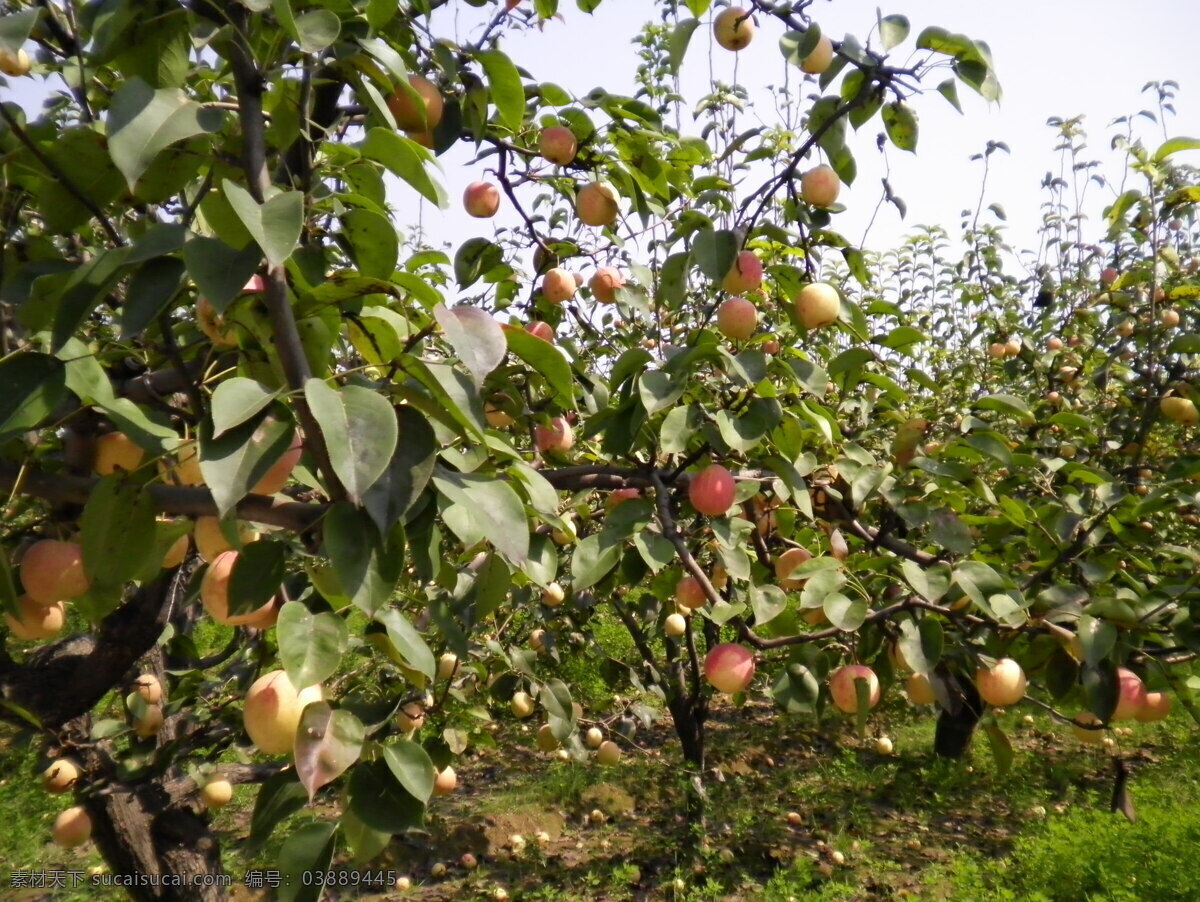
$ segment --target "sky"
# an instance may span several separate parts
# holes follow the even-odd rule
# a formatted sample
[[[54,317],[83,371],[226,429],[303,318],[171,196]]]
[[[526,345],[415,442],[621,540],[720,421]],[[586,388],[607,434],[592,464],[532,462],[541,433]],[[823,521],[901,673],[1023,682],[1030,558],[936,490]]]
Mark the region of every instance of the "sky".
[[[1017,247],[1036,247],[1045,193],[1039,188],[1047,170],[1058,167],[1055,131],[1046,125],[1047,118],[1083,116],[1089,142],[1085,157],[1106,161],[1104,171],[1118,178],[1120,156],[1109,151],[1110,123],[1119,116],[1156,108],[1154,95],[1141,93],[1147,81],[1177,81],[1176,115],[1166,122],[1169,135],[1200,136],[1200,0],[1004,0],[895,0],[879,12],[906,15],[913,26],[910,39],[892,52],[892,61],[903,65],[921,29],[935,24],[989,43],[1004,92],[1002,102],[990,105],[961,83],[962,116],[932,89],[948,72],[929,80],[928,93],[912,100],[922,130],[916,155],[888,148],[891,185],[909,206],[905,221],[889,204],[878,215],[865,244],[878,250],[893,247],[917,224],[939,224],[956,235],[964,207],[974,207],[980,191],[981,164],[969,161],[992,140],[1005,142],[1012,152],[993,154],[986,201],[1000,203],[1008,217],[1007,239]],[[632,92],[637,52],[629,41],[643,22],[657,16],[656,5],[642,0],[605,0],[594,15],[580,13],[571,0],[560,0],[561,21],[504,37],[500,47],[539,79],[553,81],[580,96],[596,86]],[[694,99],[706,90],[709,74],[728,82],[736,78],[770,109],[769,85],[781,83],[785,65],[776,45],[783,25],[763,19],[751,46],[737,55],[714,45],[707,26],[695,32],[681,74],[684,95]],[[833,226],[855,242],[861,240],[881,195],[882,166],[874,143],[881,126],[877,118],[850,139],[859,165],[859,178],[840,197],[848,209],[836,216]],[[835,41],[849,32],[864,39],[875,22],[877,4],[860,0],[816,0],[808,11]],[[448,188],[456,206],[465,184],[484,175],[456,164],[470,156],[443,156]],[[482,234],[479,223],[456,211],[438,220],[429,237],[444,229],[447,235]],[[438,32],[467,42],[475,35],[473,10],[461,9]],[[1093,223],[1117,189],[1091,188]],[[1162,140],[1161,128],[1143,120],[1139,127],[1152,147]],[[700,126],[684,119],[684,132],[698,133]]]
[[[1044,194],[1039,186],[1048,169],[1057,166],[1054,132],[1045,125],[1047,118],[1083,115],[1089,138],[1088,156],[1120,162],[1108,149],[1113,118],[1154,107],[1154,98],[1140,92],[1148,81],[1174,79],[1180,85],[1175,102],[1177,115],[1166,123],[1169,135],[1200,136],[1200,0],[1004,0],[895,0],[880,13],[906,15],[913,25],[910,40],[893,51],[892,61],[903,65],[919,30],[934,24],[989,43],[1004,92],[1002,103],[989,105],[964,85],[958,90],[966,115],[960,115],[932,89],[948,72],[929,80],[928,93],[911,101],[920,119],[921,134],[916,155],[889,148],[890,182],[909,207],[905,221],[887,204],[877,216],[864,244],[877,250],[893,247],[918,224],[938,224],[957,234],[963,207],[973,207],[980,191],[980,165],[969,160],[991,140],[1006,142],[1012,154],[993,154],[986,201],[1000,203],[1008,216],[1008,240],[1017,247],[1035,247]],[[539,80],[552,81],[581,97],[600,84],[610,91],[632,93],[637,56],[631,41],[644,21],[658,18],[659,5],[645,0],[605,0],[594,14],[581,13],[572,0],[560,0],[561,18],[504,35],[500,47]],[[762,19],[753,44],[737,55],[714,45],[708,25],[695,31],[681,75],[683,94],[693,100],[708,90],[709,77],[746,84],[769,118],[772,101],[770,85],[780,84],[787,67],[776,45],[784,27],[776,21]],[[468,218],[459,202],[466,184],[484,176],[483,166],[465,167],[473,150],[462,145],[441,158],[452,209],[444,213],[416,204],[412,190],[398,183],[393,196],[399,211],[417,210],[430,241],[455,243],[490,231],[491,224]],[[881,161],[874,140],[881,127],[877,118],[850,139],[859,165],[859,179],[841,195],[847,210],[836,215],[833,228],[860,242],[880,198]],[[860,0],[814,0],[809,12],[825,33],[838,40],[848,32],[864,39],[874,24],[877,4]],[[480,22],[497,8],[490,5],[479,11],[458,0],[435,19],[434,34],[466,42],[478,37]],[[1090,193],[1092,221],[1116,190],[1095,188]],[[27,81],[16,96],[35,110],[41,91]],[[1143,121],[1151,145],[1162,139],[1159,128]],[[701,125],[684,119],[684,132],[697,135]],[[761,121],[748,112],[747,128]],[[801,74],[793,67],[788,75],[794,82]],[[1102,170],[1117,176],[1115,164]]]

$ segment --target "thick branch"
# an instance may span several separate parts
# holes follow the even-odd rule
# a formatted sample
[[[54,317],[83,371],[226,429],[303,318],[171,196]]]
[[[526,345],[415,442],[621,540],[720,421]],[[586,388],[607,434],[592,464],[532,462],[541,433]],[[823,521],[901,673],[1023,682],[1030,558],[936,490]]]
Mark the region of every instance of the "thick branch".
[[[0,491],[11,491],[19,482],[22,493],[58,504],[85,504],[98,481],[96,478],[54,474],[33,470],[22,471],[16,465],[0,462]],[[236,505],[236,514],[239,519],[276,526],[296,532],[304,532],[313,528],[326,511],[325,505],[296,502],[272,496],[248,495]],[[156,510],[161,513],[183,516],[218,516],[218,509],[210,491],[203,487],[179,487],[155,485],[149,488]]]

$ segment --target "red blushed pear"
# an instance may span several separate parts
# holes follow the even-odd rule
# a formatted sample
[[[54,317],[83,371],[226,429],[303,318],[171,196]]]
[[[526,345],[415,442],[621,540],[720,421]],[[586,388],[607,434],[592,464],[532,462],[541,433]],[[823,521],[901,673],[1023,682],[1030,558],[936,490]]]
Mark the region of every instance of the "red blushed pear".
[[[763,266],[757,255],[750,251],[741,251],[737,256],[733,265],[722,281],[722,289],[729,294],[740,295],[758,289],[762,283],[763,273]]]
[[[297,431],[294,435],[290,446],[249,491],[254,494],[265,495],[272,495],[281,491],[288,481],[292,472],[299,461],[303,450],[303,439]]]
[[[853,714],[858,712],[858,701],[855,680],[861,678],[866,680],[868,691],[868,709],[874,708],[880,700],[881,692],[879,681],[872,669],[864,665],[845,665],[834,672],[829,679],[830,693],[835,706],[845,713]]]
[[[543,297],[546,302],[553,305],[561,304],[570,299],[575,295],[577,288],[574,277],[570,272],[563,268],[556,267],[551,269],[544,275],[541,285]]]
[[[757,325],[758,317],[757,309],[751,301],[740,297],[733,297],[724,301],[718,309],[716,319],[718,329],[729,339],[737,341],[744,341],[752,335]]]
[[[1144,683],[1136,674],[1125,668],[1118,668],[1117,672],[1118,682],[1118,702],[1111,719],[1113,721],[1134,719],[1146,703],[1147,694]]]
[[[786,590],[798,590],[803,588],[807,580],[790,578],[791,573],[802,564],[812,559],[813,555],[805,548],[789,548],[775,561],[775,570],[776,578],[780,587]]]
[[[1162,692],[1148,692],[1143,704],[1134,715],[1136,720],[1143,723],[1161,721],[1169,715],[1172,705],[1170,696]]]
[[[824,208],[831,206],[836,202],[840,192],[841,182],[836,172],[830,167],[826,165],[820,165],[803,174],[801,181],[801,195],[804,201],[812,206]]]
[[[616,291],[626,284],[624,276],[616,269],[609,267],[602,267],[594,274],[589,283],[590,288],[597,302],[605,304],[613,304],[616,300]]]
[[[576,199],[576,212],[581,221],[591,227],[605,227],[614,223],[619,215],[620,209],[616,194],[610,186],[600,182],[592,182],[580,189]]]
[[[714,39],[724,49],[736,52],[746,48],[752,42],[756,29],[755,23],[749,12],[741,7],[730,7],[716,16],[713,22]]]
[[[796,296],[794,302],[797,315],[807,330],[811,330],[832,324],[837,321],[840,313],[840,296],[836,288],[824,282],[815,282],[804,286]]]
[[[1027,686],[1027,679],[1019,663],[1010,658],[1001,658],[990,668],[982,667],[977,670],[975,682],[981,698],[988,704],[997,707],[1008,707],[1018,702],[1024,697]]]
[[[565,126],[552,126],[541,130],[538,139],[538,153],[547,161],[554,164],[564,166],[570,164],[575,158],[577,151],[577,142],[573,132]]]
[[[534,444],[538,451],[544,453],[549,452],[564,453],[571,449],[574,443],[574,434],[571,426],[564,417],[554,417],[548,426],[539,425],[534,428]]]
[[[706,657],[704,667],[705,677],[711,685],[719,691],[731,694],[744,691],[752,682],[755,670],[754,652],[739,644],[733,643],[723,643],[712,648]]]
[[[606,501],[606,508],[611,509],[628,500],[632,500],[640,497],[641,491],[636,488],[624,488],[614,490],[610,493]]]
[[[712,464],[693,477],[689,486],[689,498],[694,508],[700,513],[711,516],[719,516],[727,512],[734,500],[736,484],[731,472],[721,465]]]
[[[703,607],[707,600],[705,593],[699,581],[694,576],[686,576],[677,583],[675,600],[679,607],[693,610]]]
[[[464,192],[463,199],[464,208],[469,215],[476,218],[492,218],[499,209],[500,201],[500,191],[494,184],[483,181],[476,181],[468,185]]]
[[[431,132],[441,120],[444,108],[443,98],[436,85],[424,77],[412,74],[408,79],[410,87],[416,92],[417,98],[400,86],[387,100],[388,107],[396,121],[398,128],[407,132]]]
[[[225,551],[216,556],[206,571],[201,584],[201,601],[204,608],[217,623],[233,626],[248,626],[260,629],[269,628],[277,617],[277,613],[273,599],[254,611],[236,615],[230,615],[229,592],[232,573],[239,556],[238,551]]]
[[[20,570],[21,582],[29,599],[44,606],[48,606],[83,595],[89,589],[89,581],[84,571],[81,546],[77,543],[45,539],[32,544],[22,557]]]
[[[547,342],[553,343],[555,336],[554,328],[550,324],[543,321],[533,321],[526,325],[525,330],[534,336]]]

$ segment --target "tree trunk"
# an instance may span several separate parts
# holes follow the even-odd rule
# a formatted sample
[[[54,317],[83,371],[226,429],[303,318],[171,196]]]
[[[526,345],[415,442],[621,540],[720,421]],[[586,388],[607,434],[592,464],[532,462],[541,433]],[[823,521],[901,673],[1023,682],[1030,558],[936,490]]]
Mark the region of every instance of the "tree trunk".
[[[694,698],[681,693],[674,693],[668,703],[676,733],[681,742],[684,757],[690,777],[685,797],[685,816],[690,825],[703,829],[705,824],[707,794],[704,787],[705,751],[705,737],[704,722],[707,712],[703,697]]]
[[[146,885],[123,886],[131,899],[141,902],[220,902],[227,899],[230,885],[221,864],[219,843],[211,831],[207,816],[185,800],[171,800],[161,782],[157,779],[137,784],[116,784],[109,793],[93,795],[84,803],[93,822],[92,837],[113,875]]]

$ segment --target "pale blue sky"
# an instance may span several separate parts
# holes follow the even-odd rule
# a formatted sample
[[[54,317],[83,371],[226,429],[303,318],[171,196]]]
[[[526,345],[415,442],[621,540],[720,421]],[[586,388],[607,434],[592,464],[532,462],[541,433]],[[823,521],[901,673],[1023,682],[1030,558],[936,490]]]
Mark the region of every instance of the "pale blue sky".
[[[892,247],[915,223],[937,223],[956,232],[962,208],[975,206],[981,169],[968,160],[991,140],[1006,142],[1012,154],[995,154],[987,198],[1003,205],[1009,217],[1011,243],[1035,247],[1044,193],[1038,187],[1047,170],[1058,165],[1052,150],[1056,136],[1045,124],[1048,117],[1084,115],[1090,152],[1105,160],[1117,159],[1108,150],[1112,119],[1154,106],[1153,98],[1140,92],[1146,81],[1173,79],[1179,83],[1175,117],[1166,124],[1170,135],[1200,135],[1200,2],[1196,0],[1145,0],[1136,4],[1114,0],[897,0],[881,7],[882,14],[905,14],[912,22],[912,38],[893,52],[893,60],[903,62],[916,34],[927,25],[938,25],[990,43],[1004,92],[1003,102],[991,106],[963,85],[959,92],[966,115],[960,115],[932,90],[948,72],[928,81],[930,93],[913,101],[922,127],[916,156],[889,148],[892,187],[909,205],[905,223],[890,204],[881,211],[867,241],[874,248]],[[606,0],[594,15],[583,15],[570,0],[561,0],[563,20],[547,22],[542,29],[506,36],[501,47],[541,80],[553,81],[580,95],[600,84],[612,90],[632,90],[636,56],[630,39],[644,20],[657,17],[655,4],[633,0]],[[737,55],[712,45],[708,26],[695,32],[683,70],[684,93],[692,100],[706,90],[709,72],[728,83],[736,74],[771,115],[769,84],[780,84],[785,66],[776,45],[783,28],[777,21],[763,21],[751,47]],[[880,121],[874,120],[852,139],[860,177],[841,197],[849,209],[835,218],[834,226],[857,242],[880,196],[881,165],[874,144]],[[839,40],[847,31],[865,39],[875,20],[876,3],[857,0],[817,0],[809,10],[826,33]],[[458,214],[436,220],[438,232],[451,236],[487,233],[486,224]],[[451,196],[457,202],[465,185],[481,175],[455,165],[456,154],[443,158]],[[462,4],[457,16],[457,39],[471,41],[476,12]],[[1093,220],[1112,192],[1092,188]],[[1143,120],[1142,130],[1159,140],[1162,133]],[[444,33],[454,34],[453,22],[446,21]],[[1115,167],[1104,168],[1112,178],[1120,175]]]

